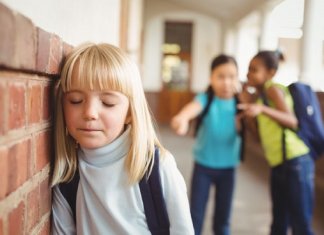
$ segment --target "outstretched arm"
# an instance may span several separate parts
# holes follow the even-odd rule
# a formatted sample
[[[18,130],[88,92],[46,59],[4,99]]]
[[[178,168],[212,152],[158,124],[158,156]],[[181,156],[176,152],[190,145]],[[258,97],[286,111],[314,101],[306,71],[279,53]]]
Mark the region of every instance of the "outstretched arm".
[[[189,126],[189,121],[199,115],[202,110],[202,106],[201,105],[198,101],[194,100],[193,100],[182,108],[179,113],[174,116],[171,121],[171,126],[175,132],[179,135],[184,135],[188,132]]]
[[[283,91],[279,88],[272,86],[267,91],[267,98],[274,102],[274,108],[261,104],[240,104],[239,103],[238,108],[244,110],[244,114],[250,117],[254,117],[261,113],[262,113],[268,116],[273,119],[281,125],[285,127],[291,128],[293,129],[297,128],[298,123],[297,119],[293,113],[294,112],[290,111],[286,103],[285,102],[284,95]]]

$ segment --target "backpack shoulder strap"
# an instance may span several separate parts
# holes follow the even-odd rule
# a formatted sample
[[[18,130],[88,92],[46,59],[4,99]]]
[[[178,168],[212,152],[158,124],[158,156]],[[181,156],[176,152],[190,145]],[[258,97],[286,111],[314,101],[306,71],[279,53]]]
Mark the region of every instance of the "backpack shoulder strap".
[[[288,128],[282,127],[281,146],[282,145],[283,162],[287,161],[287,157],[286,142],[286,135],[285,130]],[[265,91],[264,90],[261,94],[261,99],[264,105],[270,107],[269,101],[268,99]],[[269,85],[268,88],[270,87]],[[283,87],[282,85],[281,87]]]
[[[163,195],[161,181],[159,171],[159,150],[157,147],[155,150],[153,167],[151,173],[147,179],[146,174],[139,183],[145,213],[149,229],[153,235],[169,235],[170,233],[169,229],[170,225],[169,219],[164,198]]]
[[[146,217],[149,229],[153,235],[170,235],[169,229],[170,225],[168,214],[166,208],[165,201],[163,195],[161,181],[159,171],[159,151],[156,147],[154,155],[154,162],[152,170],[150,175],[147,179],[146,174],[143,178],[139,183],[142,199],[144,206],[144,210]],[[70,182],[64,183],[59,184],[59,188],[62,194],[67,201],[72,211],[74,220],[76,223],[76,198],[78,186],[80,178],[78,168],[73,178]]]
[[[71,209],[73,214],[74,222],[76,222],[76,198],[78,186],[80,178],[78,169],[77,167],[75,174],[72,179],[72,180],[66,183],[61,183],[59,184],[59,188],[62,194],[67,201]]]
[[[213,90],[211,86],[209,86],[206,91],[207,99],[207,103],[200,115],[197,118],[197,119],[194,132],[194,136],[197,136],[198,131],[204,118],[208,112],[210,107],[213,100],[214,94]]]

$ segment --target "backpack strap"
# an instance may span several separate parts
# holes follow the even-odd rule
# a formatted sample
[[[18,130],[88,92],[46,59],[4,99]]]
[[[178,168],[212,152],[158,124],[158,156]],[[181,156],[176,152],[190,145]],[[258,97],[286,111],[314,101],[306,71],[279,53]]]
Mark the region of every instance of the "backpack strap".
[[[165,202],[163,195],[162,188],[159,171],[159,151],[156,147],[154,155],[154,162],[153,167],[151,173],[148,178],[145,175],[139,183],[142,199],[144,206],[144,211],[146,216],[147,222],[149,229],[153,235],[168,235],[170,234],[169,230],[170,224]],[[76,224],[76,199],[79,181],[80,177],[78,167],[71,181],[64,183],[59,183],[59,188],[62,194],[68,203],[71,209],[73,214],[74,221]]]
[[[74,221],[76,224],[76,198],[80,177],[78,167],[71,181],[59,184],[59,188],[62,194],[68,203],[72,211]]]
[[[288,128],[282,127],[282,139],[281,137],[282,146],[283,162],[286,162],[287,161],[287,157],[286,142],[286,131],[284,131]],[[270,107],[270,105],[267,97],[265,93],[266,92],[262,92],[261,95],[261,99],[264,105],[265,105],[269,107]]]
[[[208,112],[210,107],[213,100],[214,94],[213,90],[211,86],[209,86],[206,91],[207,99],[207,103],[200,115],[197,118],[197,119],[194,132],[194,136],[197,136],[198,131],[201,125],[204,118]]]
[[[144,206],[144,209],[149,229],[153,235],[170,235],[169,227],[170,229],[170,224],[165,202],[163,195],[161,181],[159,171],[159,150],[157,147],[155,150],[153,167],[148,179],[145,175],[142,179],[139,184],[140,189]]]

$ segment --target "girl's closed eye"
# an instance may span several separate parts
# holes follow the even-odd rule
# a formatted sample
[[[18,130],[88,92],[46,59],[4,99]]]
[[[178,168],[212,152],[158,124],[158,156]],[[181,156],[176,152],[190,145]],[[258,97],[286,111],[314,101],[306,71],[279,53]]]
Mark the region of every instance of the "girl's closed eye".
[[[70,91],[65,94],[66,101],[71,104],[74,105],[80,104],[84,101],[84,97],[78,92],[74,91]]]
[[[114,102],[110,102],[102,100],[102,104],[106,107],[114,107],[116,104]]]
[[[113,107],[119,104],[120,103],[120,99],[113,93],[105,93],[101,95],[100,94],[100,99],[103,105],[103,106],[108,107],[108,108]]]
[[[71,99],[68,101],[72,104],[80,104],[84,101],[81,99]]]

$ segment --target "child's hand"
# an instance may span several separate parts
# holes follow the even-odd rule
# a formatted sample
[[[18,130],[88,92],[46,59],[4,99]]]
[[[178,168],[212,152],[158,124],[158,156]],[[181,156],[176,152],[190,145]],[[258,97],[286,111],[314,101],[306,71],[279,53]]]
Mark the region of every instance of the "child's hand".
[[[171,121],[171,125],[172,129],[176,132],[176,134],[183,136],[184,135],[188,132],[189,126],[189,122],[185,119],[178,115],[176,116],[174,116]]]
[[[252,86],[250,86],[246,83],[245,83],[242,88],[242,90],[238,95],[238,97],[240,101],[240,103],[251,103],[255,102],[258,97],[258,91]]]
[[[236,129],[239,133],[242,129],[242,126],[241,121],[243,117],[243,114],[241,113],[239,114],[237,114],[235,118]]]
[[[262,113],[263,109],[263,105],[259,104],[251,104],[246,103],[242,104],[238,104],[237,107],[240,110],[242,110],[244,115],[250,117],[256,117],[258,114]]]

